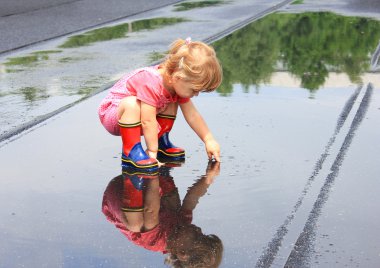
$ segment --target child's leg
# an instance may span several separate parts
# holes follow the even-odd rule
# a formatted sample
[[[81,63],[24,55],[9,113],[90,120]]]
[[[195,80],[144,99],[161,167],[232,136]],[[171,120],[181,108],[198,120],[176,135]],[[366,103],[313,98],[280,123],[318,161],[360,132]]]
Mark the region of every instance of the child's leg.
[[[158,141],[159,144],[158,157],[163,158],[168,158],[175,161],[179,161],[184,159],[185,153],[184,149],[178,147],[172,144],[169,139],[169,133],[171,130],[175,121],[178,108],[178,103],[171,103],[163,113],[157,115],[157,121],[160,125],[161,129],[158,135],[159,140]]]
[[[159,182],[157,177],[156,179],[150,180],[145,182],[146,188],[144,188],[144,219],[143,230],[141,231],[147,231],[151,230],[159,224],[160,197],[159,190]]]
[[[133,96],[130,96],[123,99],[118,106],[118,110],[120,133],[123,143],[122,166],[126,168],[130,168],[141,169],[148,171],[158,171],[158,164],[156,160],[148,156],[143,149],[141,145],[141,125],[140,118],[141,108],[140,101]]]
[[[143,226],[143,214],[144,210],[143,195],[143,190],[135,186],[129,176],[124,176],[124,182],[122,196],[122,206],[121,210],[123,211],[125,218],[125,224],[128,230],[135,232],[140,232]]]

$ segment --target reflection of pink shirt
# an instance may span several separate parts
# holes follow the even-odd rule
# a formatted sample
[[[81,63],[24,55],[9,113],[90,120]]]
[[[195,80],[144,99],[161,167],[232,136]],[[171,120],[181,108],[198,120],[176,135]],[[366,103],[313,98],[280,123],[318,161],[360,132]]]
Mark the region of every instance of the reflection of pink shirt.
[[[192,219],[192,210],[177,214],[176,212],[167,210],[162,206],[159,213],[159,224],[152,230],[145,232],[133,232],[127,229],[124,223],[124,216],[121,210],[122,204],[123,178],[121,177],[117,177],[111,181],[106,190],[103,197],[102,210],[108,221],[114,224],[116,228],[120,230],[130,241],[139,246],[152,251],[157,251],[166,254],[166,246],[167,238],[178,224],[179,222],[191,224]]]
[[[142,68],[124,76],[112,87],[107,97],[106,98],[115,100],[119,102],[123,98],[129,96],[136,96],[140,100],[157,108],[157,113],[162,112],[166,108],[169,103],[177,102],[182,103],[189,101],[189,98],[182,98],[176,95],[172,96],[163,86],[163,80],[161,75],[158,71],[159,65]]]

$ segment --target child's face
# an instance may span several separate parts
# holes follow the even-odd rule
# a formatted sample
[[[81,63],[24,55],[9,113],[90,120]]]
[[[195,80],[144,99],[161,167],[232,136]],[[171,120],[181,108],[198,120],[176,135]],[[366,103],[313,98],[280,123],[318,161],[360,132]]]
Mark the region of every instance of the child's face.
[[[183,98],[191,98],[195,96],[198,96],[200,92],[200,90],[196,89],[194,89],[194,85],[191,83],[179,77],[174,77],[172,82],[173,88],[177,95]]]

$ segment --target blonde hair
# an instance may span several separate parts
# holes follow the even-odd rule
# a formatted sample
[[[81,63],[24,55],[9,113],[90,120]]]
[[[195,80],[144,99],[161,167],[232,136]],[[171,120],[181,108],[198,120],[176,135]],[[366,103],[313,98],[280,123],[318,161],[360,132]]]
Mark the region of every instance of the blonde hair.
[[[193,84],[196,90],[208,92],[214,91],[222,82],[222,68],[216,56],[214,49],[210,46],[202,42],[177,39],[171,45],[167,56],[162,65],[165,69],[166,75],[179,77]]]
[[[219,267],[222,261],[223,251],[223,245],[221,240],[215,235],[202,235],[198,239],[198,241],[194,241],[192,249],[188,249],[186,253],[188,257],[186,260],[179,260],[175,254],[169,253],[165,260],[165,264],[171,267],[176,268],[215,268]]]

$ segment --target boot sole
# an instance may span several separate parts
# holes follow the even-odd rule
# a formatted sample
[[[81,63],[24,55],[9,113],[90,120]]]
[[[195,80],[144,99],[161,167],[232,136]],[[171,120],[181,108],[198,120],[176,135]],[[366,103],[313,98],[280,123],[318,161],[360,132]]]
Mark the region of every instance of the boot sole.
[[[151,164],[147,165],[140,165],[129,159],[126,159],[122,158],[122,167],[124,168],[138,170],[138,171],[153,172],[158,171],[158,163]]]
[[[156,178],[159,173],[157,169],[157,171],[149,171],[151,172],[144,170],[138,170],[127,167],[123,167],[122,170],[122,174],[130,176],[134,176],[134,175],[143,177],[144,178]]]
[[[170,153],[166,152],[163,150],[159,149],[158,152],[157,157],[160,158],[169,159],[173,161],[180,161],[184,159],[185,159],[185,152],[175,153]]]

